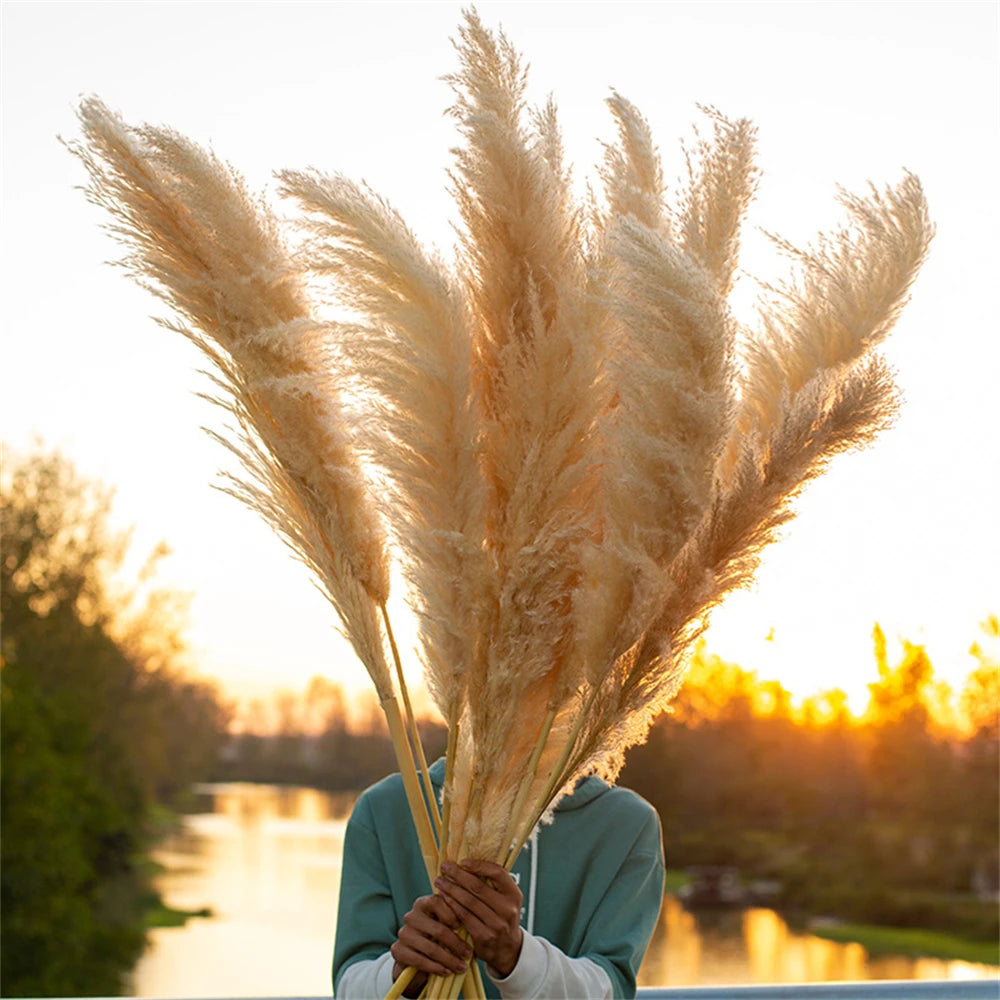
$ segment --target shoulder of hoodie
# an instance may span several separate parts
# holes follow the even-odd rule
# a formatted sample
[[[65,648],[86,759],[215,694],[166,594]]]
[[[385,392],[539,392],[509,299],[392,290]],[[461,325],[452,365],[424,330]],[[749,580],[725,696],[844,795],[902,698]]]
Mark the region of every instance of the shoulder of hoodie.
[[[588,816],[604,816],[620,830],[629,827],[660,837],[660,821],[656,809],[637,793],[625,787],[609,784],[599,777],[592,775],[582,779],[572,794],[565,797],[556,805],[555,814],[586,809]]]
[[[401,777],[398,773],[393,773],[370,786],[361,793],[351,813],[350,822],[362,822],[370,826],[369,818],[378,815],[383,816],[387,813],[396,813],[404,809],[408,814],[408,807]]]
[[[401,775],[396,771],[366,788],[361,794],[354,808],[355,813],[368,811],[379,812],[404,810],[408,813],[408,805]],[[440,796],[444,777],[445,758],[441,757],[430,765],[429,772],[436,795]]]

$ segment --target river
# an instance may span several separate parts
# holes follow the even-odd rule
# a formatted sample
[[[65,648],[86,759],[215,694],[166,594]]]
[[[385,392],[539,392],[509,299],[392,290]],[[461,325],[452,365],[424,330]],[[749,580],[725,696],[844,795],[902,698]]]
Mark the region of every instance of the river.
[[[167,904],[184,909],[212,908],[213,917],[190,919],[183,927],[156,929],[133,974],[132,994],[141,997],[201,997],[330,996],[329,968],[335,929],[343,834],[355,794],[330,795],[310,789],[243,784],[203,786],[199,812],[186,816],[181,830],[162,844],[155,856],[165,869],[157,884]],[[872,979],[956,979],[996,977],[998,969],[962,962],[869,956],[861,945],[835,943],[792,930],[776,912],[761,908],[692,913],[668,895],[638,980],[641,985],[712,985]]]

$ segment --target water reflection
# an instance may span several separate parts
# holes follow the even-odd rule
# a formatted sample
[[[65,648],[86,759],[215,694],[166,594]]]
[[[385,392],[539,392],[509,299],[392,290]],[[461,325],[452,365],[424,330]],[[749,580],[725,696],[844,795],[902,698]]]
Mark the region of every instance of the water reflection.
[[[168,869],[158,882],[168,904],[183,908],[212,907],[214,918],[192,920],[184,927],[154,930],[151,946],[134,971],[132,993],[140,997],[330,996],[329,969],[334,935],[344,829],[355,795],[334,796],[308,789],[236,784],[203,786],[199,813],[186,818],[183,830],[164,844],[157,857]],[[640,985],[695,985],[915,978],[946,979],[996,977],[997,968],[928,959],[870,958],[861,945],[836,943],[793,931],[775,911],[763,909],[688,912],[676,898],[667,897],[639,978]]]
[[[945,980],[995,978],[1000,969],[966,962],[896,956],[870,957],[864,947],[856,943],[843,944],[792,930],[783,918],[773,910],[761,908],[701,911],[696,915],[686,910],[678,899],[668,896],[639,977],[640,986],[758,984],[898,979],[922,979]]]
[[[151,945],[133,972],[132,993],[137,996],[210,997],[268,996],[328,996],[344,828],[355,796],[331,796],[309,789],[237,784],[203,787],[199,813],[186,817],[182,832],[166,841],[156,856],[167,868],[158,885],[169,905],[193,909],[210,906],[214,918],[190,920],[184,928],[165,928],[152,931]]]

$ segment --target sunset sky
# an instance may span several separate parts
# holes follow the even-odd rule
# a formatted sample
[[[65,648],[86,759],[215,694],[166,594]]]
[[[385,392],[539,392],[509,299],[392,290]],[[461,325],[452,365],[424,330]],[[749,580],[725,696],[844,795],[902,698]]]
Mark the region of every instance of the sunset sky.
[[[502,27],[531,64],[531,96],[538,102],[555,93],[576,178],[584,184],[613,132],[604,101],[613,87],[638,105],[653,126],[670,179],[684,168],[678,149],[705,104],[759,125],[760,194],[749,216],[742,266],[765,280],[784,273],[760,228],[802,244],[838,220],[835,189],[896,182],[906,167],[922,179],[938,231],[929,260],[887,350],[907,399],[902,418],[872,450],[843,459],[801,499],[800,516],[766,558],[754,591],[737,595],[716,617],[707,639],[710,649],[802,694],[840,685],[859,703],[872,672],[871,629],[878,620],[890,638],[925,642],[939,672],[958,683],[973,664],[967,653],[986,614],[1000,612],[1000,533],[997,528],[1000,339],[996,315],[998,203],[997,10],[995,3],[480,3],[484,23]],[[456,216],[446,191],[454,124],[442,114],[451,96],[441,76],[456,67],[451,45],[462,7],[456,3],[3,3],[3,272],[2,438],[12,449],[27,451],[36,437],[63,451],[83,473],[117,488],[116,517],[136,527],[136,548],[147,551],[162,537],[173,549],[162,579],[193,595],[190,636],[195,664],[239,694],[303,684],[319,672],[353,687],[368,680],[334,630],[333,612],[266,526],[211,486],[224,456],[199,428],[219,425],[219,415],[194,395],[207,388],[196,349],[152,322],[161,305],[105,263],[120,252],[99,227],[105,220],[78,192],[84,170],[57,141],[77,137],[74,106],[81,95],[97,94],[131,122],[162,122],[212,148],[273,199],[272,170],[312,166],[364,180],[391,201],[424,240],[447,250]],[[742,282],[735,303],[741,316],[752,317],[753,283]]]

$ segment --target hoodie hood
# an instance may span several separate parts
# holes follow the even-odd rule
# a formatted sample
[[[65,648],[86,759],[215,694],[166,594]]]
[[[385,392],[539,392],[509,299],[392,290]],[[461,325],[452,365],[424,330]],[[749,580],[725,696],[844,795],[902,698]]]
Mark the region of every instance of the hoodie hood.
[[[562,797],[555,806],[555,811],[560,812],[574,810],[582,807],[608,792],[611,787],[602,779],[594,775],[588,775],[577,780],[572,792]]]

